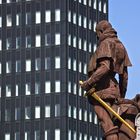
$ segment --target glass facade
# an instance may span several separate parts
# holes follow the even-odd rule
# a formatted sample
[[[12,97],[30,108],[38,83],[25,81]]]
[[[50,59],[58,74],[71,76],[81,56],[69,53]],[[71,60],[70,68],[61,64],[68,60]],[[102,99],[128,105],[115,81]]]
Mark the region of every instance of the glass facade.
[[[108,0],[35,0],[0,0],[0,138],[3,140],[95,140],[101,137],[101,132],[96,115],[93,111],[92,107],[83,96],[84,92],[79,86],[79,80],[85,80],[87,77],[87,64],[91,55],[96,49],[97,44],[96,39],[95,27],[99,20],[104,19],[108,19]]]

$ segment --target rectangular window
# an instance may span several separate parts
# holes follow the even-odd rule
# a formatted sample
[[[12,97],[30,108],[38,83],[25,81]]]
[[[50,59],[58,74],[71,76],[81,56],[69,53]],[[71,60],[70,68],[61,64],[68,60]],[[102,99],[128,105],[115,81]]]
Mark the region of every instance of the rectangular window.
[[[83,4],[86,5],[87,4],[87,0],[83,0]]]
[[[11,3],[13,1],[11,0],[6,0],[6,3]]]
[[[86,28],[87,28],[87,19],[88,18],[84,17],[84,22],[82,23],[84,23],[83,27]]]
[[[94,124],[97,124],[98,122],[97,115],[95,113],[94,118]]]
[[[84,135],[84,140],[87,140],[87,134]]]
[[[61,140],[60,137],[60,129],[55,129],[55,140]]]
[[[69,56],[68,61],[68,69],[71,69],[71,58]]]
[[[82,140],[82,133],[80,133],[79,136],[79,140]]]
[[[16,72],[21,72],[21,61],[20,60],[16,60]]]
[[[0,15],[0,29],[2,26],[2,17]]]
[[[72,112],[71,107],[69,104],[68,111],[68,117],[71,117],[72,116]]]
[[[74,131],[73,136],[73,140],[76,140],[76,131]]]
[[[25,140],[30,140],[30,132],[25,132]]]
[[[95,20],[93,27],[94,32],[96,32],[96,28],[97,22]]]
[[[26,83],[25,88],[25,95],[30,95],[31,93],[31,84],[30,83]]]
[[[108,4],[104,3],[103,10],[104,13],[107,13],[107,5]]]
[[[31,46],[31,36],[26,36],[26,48],[30,48]]]
[[[92,46],[90,42],[89,44],[89,52],[93,51],[92,50]]]
[[[9,62],[6,62],[6,73],[11,73],[11,61],[7,61]]]
[[[94,44],[93,51],[95,52],[97,48],[97,44]]]
[[[31,108],[29,107],[25,107],[25,119],[30,119],[31,117]]]
[[[40,47],[41,45],[41,36],[40,35],[36,35],[35,44],[36,47]]]
[[[12,41],[11,37],[10,37],[6,39],[6,49],[8,50],[12,48]]]
[[[5,136],[5,140],[10,140],[10,133],[6,133]]]
[[[20,48],[21,42],[21,38],[20,37],[16,37],[16,49]]]
[[[0,52],[2,49],[2,39],[0,39]]]
[[[61,87],[60,82],[61,81],[55,81],[55,92],[60,92]]]
[[[73,24],[76,24],[76,13],[73,13]]]
[[[79,14],[78,21],[79,26],[83,25],[82,24],[82,16],[80,15]]]
[[[97,7],[97,0],[94,0],[93,7],[95,10]]]
[[[74,36],[73,39],[73,47],[76,47],[76,36]]]
[[[40,58],[36,58],[35,61],[35,70],[37,71],[41,69],[41,59]]]
[[[74,59],[73,62],[73,69],[75,72],[77,68],[76,65],[77,67],[76,63],[76,59]]]
[[[20,140],[20,132],[16,132],[15,135],[15,139],[13,140]]]
[[[59,69],[60,67],[60,57],[55,57],[55,69]]]
[[[101,0],[99,2],[99,11],[102,11],[102,5]]]
[[[92,22],[93,21],[89,20],[89,25],[88,23],[89,27],[88,27],[90,31],[92,28]]]
[[[35,94],[40,94],[40,83],[39,82],[35,82]]]
[[[11,85],[6,85],[6,97],[11,97]]]
[[[77,117],[77,112],[76,114],[77,110],[76,112],[76,107],[73,107],[73,118],[76,119]]]
[[[16,84],[15,95],[16,96],[20,95],[19,94],[19,86],[20,85]]]
[[[93,140],[91,135],[89,140]],[[102,139],[101,138],[101,140],[102,140]]]
[[[32,71],[31,70],[31,60],[26,60],[26,72]]]
[[[2,66],[0,61],[0,75],[2,72]]]
[[[10,14],[6,16],[6,20],[7,24],[8,27],[12,26],[12,15]]]
[[[35,108],[35,117],[36,119],[40,118],[40,108],[41,107],[37,106]]]
[[[51,22],[51,13],[48,9],[45,13],[45,19],[46,23]]]
[[[50,117],[50,106],[45,106],[45,116],[46,118]]]
[[[79,112],[79,120],[82,120],[82,109],[80,107]]]
[[[61,42],[60,33],[56,33],[58,34],[55,34],[55,45],[60,45]]]
[[[1,90],[2,90],[0,85],[0,99],[1,97]],[[1,118],[1,114],[0,113],[0,118]],[[1,119],[0,119],[0,120],[1,120]]]
[[[60,21],[61,20],[61,16],[60,9],[56,9],[55,12],[55,21]]]
[[[55,107],[55,117],[59,117],[60,115],[60,104],[56,104]]]
[[[91,2],[92,4],[91,0],[89,0],[89,7],[91,7]]]
[[[89,122],[92,122],[92,112],[90,112],[89,117]]]
[[[71,93],[71,82],[69,80],[68,85],[68,93]]]
[[[71,22],[71,11],[69,11],[68,14],[68,22]]]
[[[87,74],[87,64],[85,62],[84,67],[84,74]]]
[[[45,130],[45,140],[50,140],[50,131],[49,130]]]
[[[83,63],[79,62],[79,71],[81,74],[82,70],[82,64]]]
[[[27,13],[26,14],[26,25],[32,24],[31,23],[31,13],[29,12]]]
[[[79,49],[83,48],[82,47],[82,39],[80,37],[78,43]]]
[[[82,90],[81,86],[79,86],[79,90],[78,93],[79,91],[79,96],[82,96]]]
[[[71,35],[69,33],[68,38],[68,45],[71,45]]]
[[[84,121],[87,121],[87,110],[85,110],[84,113]]]
[[[51,86],[50,81],[46,81],[45,84],[45,93],[50,93],[51,91]]]
[[[51,45],[51,35],[52,34],[48,33],[46,34],[45,35],[45,46],[47,46]]]
[[[20,108],[15,108],[15,120],[20,120]]]
[[[68,133],[68,140],[71,140],[72,138],[71,134],[71,130],[69,130]]]
[[[83,48],[85,52],[87,49],[87,42],[88,41],[84,40],[84,47]]]
[[[46,70],[50,69],[51,64],[50,57],[46,57],[45,60],[45,70]]]
[[[11,114],[10,109],[5,109],[5,121],[10,121],[11,119]]]
[[[40,24],[41,22],[41,13],[42,12],[38,11],[36,13],[36,24]]]
[[[97,136],[94,136],[94,140],[98,140]]]
[[[17,13],[19,14],[16,14],[16,26],[22,25],[21,24],[21,13]]]
[[[35,139],[36,140],[40,140],[40,131],[38,130],[36,130],[34,134],[35,136],[34,135]]]
[[[75,82],[73,85],[73,92],[76,96],[77,91],[76,93],[77,86]]]

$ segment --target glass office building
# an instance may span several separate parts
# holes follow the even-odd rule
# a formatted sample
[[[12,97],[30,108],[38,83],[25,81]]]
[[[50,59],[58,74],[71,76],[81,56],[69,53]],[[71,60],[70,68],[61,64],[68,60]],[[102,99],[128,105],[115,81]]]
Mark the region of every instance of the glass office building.
[[[96,115],[85,97],[83,97],[84,91],[79,86],[79,80],[85,80],[87,77],[87,64],[92,54],[96,50],[97,44],[95,28],[99,20],[104,19],[108,19],[108,0],[0,0],[0,139],[3,140],[101,140],[101,133]]]

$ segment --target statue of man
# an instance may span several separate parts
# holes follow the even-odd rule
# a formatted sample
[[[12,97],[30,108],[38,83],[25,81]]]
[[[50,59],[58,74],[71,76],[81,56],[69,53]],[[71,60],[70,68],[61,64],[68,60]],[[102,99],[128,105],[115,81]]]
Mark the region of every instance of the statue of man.
[[[88,70],[88,72],[89,78],[81,84],[81,86],[84,90],[89,91],[94,85],[97,95],[102,99],[109,105],[112,107],[117,99],[120,98],[124,98],[126,93],[127,87],[128,76],[127,67],[132,65],[131,64],[127,52],[124,46],[117,36],[117,32],[113,29],[111,24],[108,21],[104,20],[98,23],[96,27],[96,31],[98,39],[98,45],[97,49],[94,54],[93,54],[89,63]],[[92,96],[88,96],[89,102],[92,104],[97,115],[104,133],[105,140],[118,140],[118,127],[113,125],[112,118],[113,116],[101,105],[92,98]],[[117,73],[119,76],[119,82],[114,78]]]

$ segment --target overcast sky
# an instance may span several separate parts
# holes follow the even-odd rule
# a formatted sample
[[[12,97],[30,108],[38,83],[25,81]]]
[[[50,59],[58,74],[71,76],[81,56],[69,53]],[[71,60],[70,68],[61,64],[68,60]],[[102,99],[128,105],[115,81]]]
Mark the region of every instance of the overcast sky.
[[[119,39],[122,41],[126,48],[129,56],[133,65],[133,66],[129,68],[129,76],[127,94],[126,98],[132,98],[136,95],[134,94],[140,93],[140,0],[133,0],[135,1],[129,0],[108,0],[109,2],[109,20],[115,29],[117,30]]]

